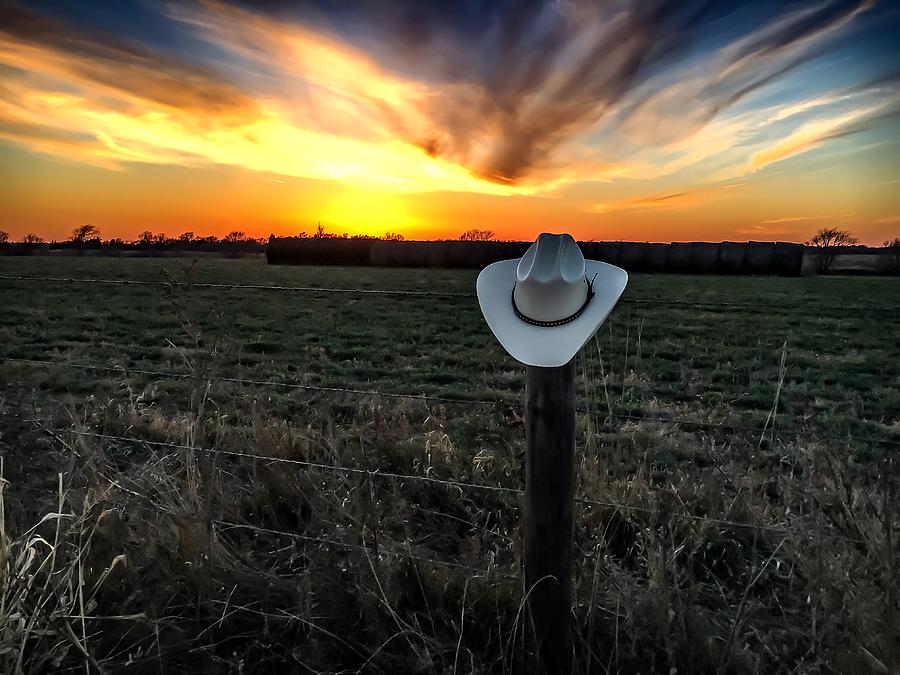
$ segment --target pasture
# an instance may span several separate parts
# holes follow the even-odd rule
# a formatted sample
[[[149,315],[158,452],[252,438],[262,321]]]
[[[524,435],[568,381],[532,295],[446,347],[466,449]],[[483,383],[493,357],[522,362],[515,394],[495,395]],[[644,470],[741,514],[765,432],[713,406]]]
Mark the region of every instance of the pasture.
[[[473,295],[476,271],[268,266],[258,261],[0,258],[0,449],[3,461],[0,634],[0,671],[248,672],[507,673],[521,669],[523,634],[520,579],[524,369],[507,356],[487,330]],[[900,664],[896,451],[900,445],[900,279],[633,275],[622,302],[578,358],[578,486],[574,628],[577,672],[890,672]]]

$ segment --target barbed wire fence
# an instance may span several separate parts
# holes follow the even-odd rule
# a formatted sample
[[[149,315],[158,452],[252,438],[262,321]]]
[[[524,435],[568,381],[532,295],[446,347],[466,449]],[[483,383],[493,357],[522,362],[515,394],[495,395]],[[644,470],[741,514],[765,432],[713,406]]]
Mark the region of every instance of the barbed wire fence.
[[[469,299],[476,297],[470,293],[351,288],[331,288],[250,284],[238,284],[14,275],[0,275],[0,280],[33,283],[95,284],[110,286],[142,286],[192,289],[262,291],[347,295],[352,294],[410,297],[462,298]],[[292,390],[411,401],[436,404],[515,409],[521,408],[521,401],[504,399],[464,398],[347,387],[306,384],[267,379],[204,375],[205,381],[245,386],[280,388]],[[608,420],[661,424],[668,426],[728,433],[775,434],[783,437],[804,438],[810,431],[777,429],[774,423],[763,427],[724,421],[713,422],[674,416],[647,415],[587,409],[584,405],[577,407],[577,413]],[[375,477],[429,483],[465,490],[482,490],[522,496],[524,491],[518,488],[474,484],[425,476],[340,466],[219,449],[214,452],[227,456]],[[196,374],[150,369],[0,355],[0,362],[34,367],[75,369],[81,371],[177,380],[196,379]],[[638,299],[624,298],[622,303],[744,310],[803,312],[795,307],[768,304]],[[72,428],[47,430],[54,434],[68,433],[96,439],[184,450],[193,446]],[[760,525],[691,514],[673,513],[674,518],[784,534],[791,531],[787,526]],[[900,448],[900,440],[889,438],[855,438],[819,433],[816,437],[836,443],[858,442]],[[653,512],[650,508],[614,502],[578,498],[578,503],[589,506],[602,506],[626,511]],[[839,307],[840,312],[885,312],[884,307]],[[860,543],[852,538],[831,535],[838,539]],[[816,308],[811,314],[820,315],[822,309]]]
[[[208,282],[93,278],[36,276],[22,275],[0,275],[0,280],[36,283],[89,284],[111,286],[140,286],[229,291],[259,291],[351,295],[370,295],[417,298],[452,298],[473,300],[476,296],[472,293],[360,288],[337,288],[313,286],[298,286],[255,284],[233,284]],[[881,305],[863,306],[844,305],[838,306],[799,306],[782,303],[741,303],[699,300],[687,300],[636,298],[625,296],[617,302],[621,305],[635,305],[718,309],[744,311],[775,312],[788,312],[801,315],[818,316],[831,313],[842,316],[858,313],[864,314],[873,313],[895,318],[900,312],[900,306],[885,306]]]
[[[503,409],[518,408],[522,405],[518,401],[498,399],[472,399],[365,389],[283,382],[267,379],[255,379],[224,376],[204,375],[204,379],[213,382],[251,386],[280,388],[303,391],[343,394],[366,397],[398,399],[428,403],[498,408]],[[774,432],[782,436],[801,437],[808,435],[809,430],[781,430],[771,426],[763,427],[725,422],[710,422],[675,416],[667,417],[608,411],[592,410],[583,405],[576,408],[577,412],[594,417],[636,422],[645,422],[727,432],[745,432],[757,434],[770,434]],[[164,379],[188,380],[197,378],[196,374],[117,366],[0,356],[0,362],[35,366],[153,377]],[[888,438],[855,438],[859,442],[900,447],[900,441]],[[849,438],[828,434],[819,434],[820,438],[838,443],[848,442]]]
[[[31,419],[33,426],[62,443],[67,436],[89,439],[100,444],[124,444],[179,451],[191,451],[230,458],[236,461],[271,465],[299,472],[313,471],[355,476],[368,481],[432,486],[467,494],[492,494],[514,502],[525,493],[521,488],[403,472],[318,462],[290,457],[271,456],[248,450],[192,444],[108,432],[102,428],[48,426],[45,420]],[[194,380],[246,387],[272,388],[346,396],[408,401],[429,404],[500,410],[522,410],[519,400],[496,398],[466,398],[353,387],[329,386],[279,381],[275,379],[189,373],[166,370],[0,355],[0,363],[32,368],[61,369],[155,379]],[[92,284],[104,286],[134,286],[194,288],[216,291],[285,292],[344,295],[356,294],[392,297],[474,299],[473,294],[352,288],[340,289],[312,287],[206,283],[176,283],[165,281],[39,277],[0,275],[0,280],[31,283]],[[765,435],[803,440],[811,430],[779,429],[774,418],[764,426],[726,421],[697,420],[681,416],[644,415],[610,410],[594,410],[580,404],[578,413],[593,418],[660,425],[668,429],[703,430],[712,433]],[[750,522],[688,512],[686,504],[684,511],[668,510],[664,516],[674,521],[802,540],[812,536],[806,529],[809,523],[808,514],[792,514],[772,523]],[[316,536],[227,518],[220,514],[207,513],[204,517],[215,533],[244,532],[252,536],[282,537],[305,544],[346,549],[372,555],[373,549],[364,542],[366,531],[357,533],[364,543],[343,540],[336,536]],[[483,568],[425,554],[409,540],[384,541],[375,549],[381,555],[454,570],[472,577],[519,579],[509,565],[502,566],[489,559]],[[622,303],[637,305],[662,305],[730,311],[791,312],[822,316],[822,308],[799,309],[781,305],[625,298]],[[584,509],[602,509],[658,516],[662,505],[651,506],[578,496],[575,502]],[[859,443],[900,448],[900,440],[875,436],[884,432],[873,423],[871,436],[842,436],[816,431],[816,437],[836,444]],[[835,308],[835,313],[895,313],[899,308],[854,306]],[[830,532],[818,532],[816,536],[832,541],[865,546],[867,539]],[[454,514],[436,512],[447,518]]]

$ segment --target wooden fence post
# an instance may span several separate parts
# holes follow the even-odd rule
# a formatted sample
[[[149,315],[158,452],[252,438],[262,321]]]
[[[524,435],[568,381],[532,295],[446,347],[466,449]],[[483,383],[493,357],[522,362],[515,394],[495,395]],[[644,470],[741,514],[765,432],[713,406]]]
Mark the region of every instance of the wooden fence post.
[[[528,366],[526,377],[526,499],[525,522],[525,590],[527,594],[527,639],[532,649],[530,671],[543,674],[566,675],[572,672],[573,658],[570,624],[572,598],[573,516],[575,469],[575,359],[563,366],[547,368]]]

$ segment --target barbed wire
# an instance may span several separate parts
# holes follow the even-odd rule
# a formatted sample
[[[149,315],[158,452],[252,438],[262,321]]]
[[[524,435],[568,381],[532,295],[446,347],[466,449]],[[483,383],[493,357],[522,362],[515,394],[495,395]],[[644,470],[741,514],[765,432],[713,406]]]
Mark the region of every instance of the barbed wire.
[[[275,457],[224,449],[204,448],[164,441],[158,441],[73,429],[51,429],[56,433],[71,433],[80,436],[119,441],[175,449],[200,451],[211,454],[216,453],[229,456],[300,466],[317,469],[372,477],[405,480],[436,484],[461,490],[472,489],[518,495],[525,494],[521,489],[463,482],[426,476],[404,474],[313,462],[291,458]]]
[[[0,356],[0,361],[5,361],[44,366],[53,366],[95,371],[152,376],[167,379],[199,379],[218,382],[322,392],[329,393],[337,393],[384,398],[396,398],[440,403],[480,405],[516,405],[498,400],[480,399],[467,399],[419,394],[410,394],[373,390],[293,383],[222,376],[201,376],[191,373],[181,373],[148,369],[127,368],[122,366],[105,366],[101,365]]]
[[[206,381],[254,386],[283,388],[297,390],[345,394],[359,396],[397,399],[454,405],[490,406],[500,408],[520,408],[522,403],[497,399],[469,399],[418,394],[407,394],[395,392],[281,382],[264,379],[252,379],[211,375],[201,376],[196,374],[101,365],[0,356],[0,361],[50,367],[59,367],[113,373],[139,375],[169,379],[199,379]],[[810,431],[793,431],[724,422],[707,422],[678,417],[667,417],[594,410],[583,407],[576,407],[576,412],[599,418],[610,418],[635,422],[644,422],[692,427],[729,432],[744,432],[758,434],[771,434],[798,438],[810,435]],[[865,438],[848,438],[831,434],[816,434],[817,438],[839,443],[856,442],[900,447],[900,440]]]
[[[32,282],[112,285],[117,286],[151,286],[175,288],[192,288],[222,290],[238,290],[338,294],[380,295],[404,297],[477,298],[473,293],[384,289],[346,288],[325,288],[313,286],[297,286],[258,284],[235,284],[204,282],[178,282],[174,281],[37,276],[21,275],[0,275],[0,280]],[[798,315],[822,316],[824,312],[832,312],[842,315],[849,313],[883,313],[887,316],[897,316],[900,311],[900,306],[805,306],[778,304],[740,303],[699,300],[682,300],[623,297],[618,303],[651,306],[700,307],[768,312],[772,311],[791,312]]]
[[[313,543],[320,543],[352,550],[359,550],[370,554],[375,553],[372,549],[363,545],[306,535],[247,524],[243,524],[220,520],[212,519],[211,523],[230,529],[240,529],[290,538]],[[386,555],[403,559],[410,559],[428,563],[462,570],[477,575],[511,578],[518,578],[516,574],[502,573],[453,562],[435,559],[406,552],[395,551],[382,546],[378,546],[378,554]]]
[[[216,453],[264,460],[272,459],[293,464],[301,464],[308,467],[367,474],[371,476],[385,476],[424,480],[446,486],[488,487],[412,475],[392,474],[381,472],[369,472],[359,469],[277,458],[269,458],[259,455],[212,449],[201,449],[210,455]],[[201,450],[192,446],[160,441],[154,441],[118,435],[88,432],[72,428],[62,429],[39,425],[40,430],[46,433],[65,446],[70,447],[61,439],[61,434],[69,433],[75,435],[176,449]],[[373,552],[365,546],[321,537],[317,537],[252,525],[236,523],[215,519],[207,519],[212,523],[222,525],[234,529],[243,529],[283,536],[314,543],[320,543],[350,549]],[[413,554],[411,545],[407,542],[409,552],[402,552],[386,549],[383,545],[378,548],[379,553],[463,570],[480,575],[515,578],[517,576],[456,563]],[[100,473],[99,475],[115,487],[141,499],[154,510],[165,513],[165,509],[155,502]],[[445,516],[450,515],[434,511],[436,515]]]
[[[127,436],[80,430],[72,428],[62,429],[43,429],[56,434],[70,433],[75,435],[105,440],[185,450],[199,451],[209,454],[217,454],[279,464],[283,464],[348,473],[365,475],[371,478],[386,478],[428,483],[464,490],[486,491],[524,496],[526,491],[518,488],[471,483],[410,474],[404,474],[326,464],[290,458],[277,457],[213,448],[199,448],[194,446],[166,441],[156,441]],[[785,534],[793,533],[786,525],[761,525],[705,516],[671,511],[667,514],[676,519],[705,523],[723,527],[741,528]],[[579,504],[652,514],[657,513],[657,509],[627,504],[606,500],[600,500],[576,497],[574,501]],[[838,535],[827,535],[828,537],[853,543],[867,543],[864,541]]]

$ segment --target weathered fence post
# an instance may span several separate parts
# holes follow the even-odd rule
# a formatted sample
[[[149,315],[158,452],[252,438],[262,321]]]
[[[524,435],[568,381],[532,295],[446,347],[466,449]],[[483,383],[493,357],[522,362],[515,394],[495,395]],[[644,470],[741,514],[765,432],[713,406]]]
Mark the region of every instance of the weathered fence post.
[[[528,622],[526,638],[532,649],[530,670],[541,674],[564,675],[571,673],[573,652],[570,627],[572,595],[573,531],[573,510],[575,471],[575,359],[562,366],[556,367],[527,366],[526,383],[526,499],[525,522],[525,586]]]
[[[581,249],[571,235],[542,233],[521,259],[499,261],[484,268],[477,278],[476,290],[480,306],[488,326],[508,353],[526,366],[526,403],[525,616],[528,670],[539,675],[569,675],[573,668],[573,649],[571,633],[573,546],[573,517],[575,470],[575,357],[607,317],[626,287],[628,275],[624,270],[600,261],[585,260]]]

